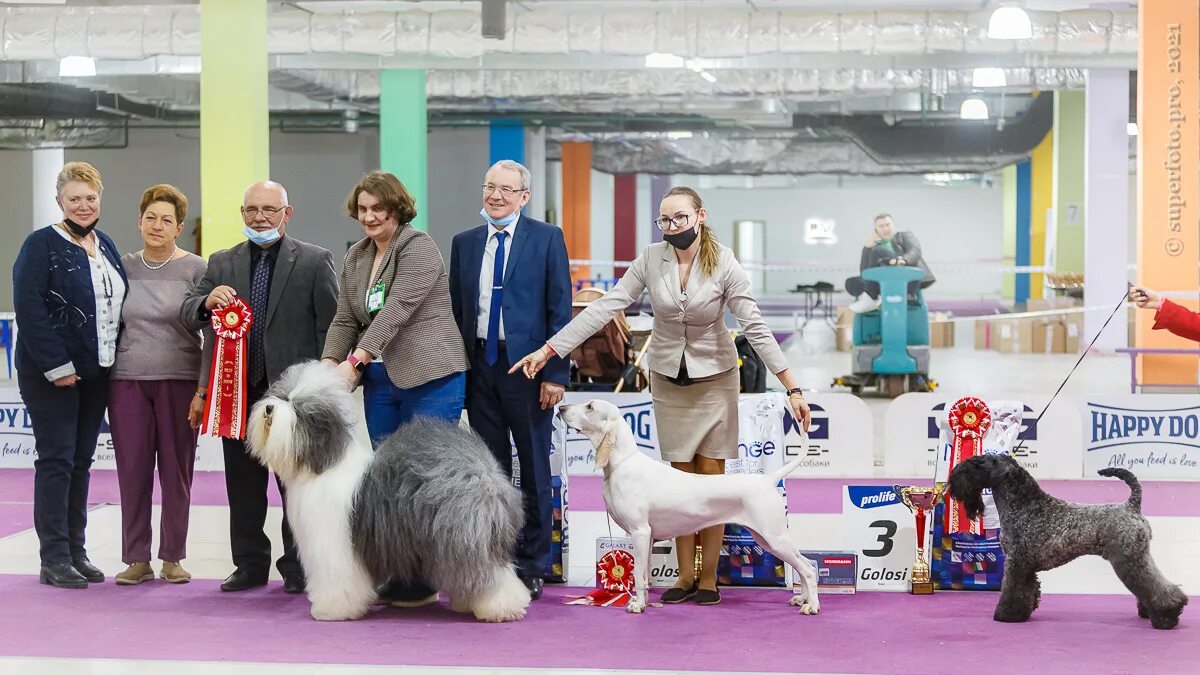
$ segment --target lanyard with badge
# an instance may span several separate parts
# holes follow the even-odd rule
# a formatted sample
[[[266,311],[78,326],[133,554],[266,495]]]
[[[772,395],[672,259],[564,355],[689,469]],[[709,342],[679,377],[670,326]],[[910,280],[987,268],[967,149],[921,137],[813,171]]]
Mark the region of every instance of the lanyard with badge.
[[[367,297],[367,310],[369,314],[373,315],[383,307],[385,298],[385,285],[382,281],[370,288]]]

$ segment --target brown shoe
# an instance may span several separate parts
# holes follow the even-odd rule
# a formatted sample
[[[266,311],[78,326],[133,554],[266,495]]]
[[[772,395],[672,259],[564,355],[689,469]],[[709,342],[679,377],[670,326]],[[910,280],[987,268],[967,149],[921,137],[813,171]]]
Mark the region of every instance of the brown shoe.
[[[188,572],[177,562],[163,561],[161,573],[161,578],[172,584],[180,584],[189,582],[193,576]]]
[[[115,582],[119,585],[135,585],[155,579],[154,571],[148,562],[136,562],[129,565],[126,569],[115,576]]]

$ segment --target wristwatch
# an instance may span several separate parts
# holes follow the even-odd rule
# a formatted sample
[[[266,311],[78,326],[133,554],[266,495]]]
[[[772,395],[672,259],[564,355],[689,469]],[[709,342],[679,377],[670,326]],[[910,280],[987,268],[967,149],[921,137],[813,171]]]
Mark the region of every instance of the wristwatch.
[[[194,396],[200,400],[202,401],[206,400],[206,392],[197,391]]]
[[[362,373],[366,367],[367,363],[360,360],[352,354],[347,356],[347,360],[357,372]]]
[[[794,394],[798,395],[803,399],[803,393],[802,389],[798,387],[793,387],[795,388],[788,389],[786,393],[787,396],[790,397]]]

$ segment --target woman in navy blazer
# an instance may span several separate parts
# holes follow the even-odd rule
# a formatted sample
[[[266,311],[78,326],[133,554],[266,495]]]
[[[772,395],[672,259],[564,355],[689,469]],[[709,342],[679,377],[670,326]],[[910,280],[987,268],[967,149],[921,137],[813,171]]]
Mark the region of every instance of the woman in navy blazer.
[[[19,335],[16,351],[17,382],[32,423],[36,447],[34,498],[34,522],[40,545],[40,583],[66,588],[86,588],[89,582],[102,583],[105,575],[88,560],[84,544],[90,470],[107,403],[108,371],[114,361],[121,310],[128,282],[113,240],[95,228],[99,219],[102,184],[99,172],[88,163],[68,162],[57,177],[57,202],[64,213],[62,222],[37,229],[27,237],[14,264],[14,303]]]

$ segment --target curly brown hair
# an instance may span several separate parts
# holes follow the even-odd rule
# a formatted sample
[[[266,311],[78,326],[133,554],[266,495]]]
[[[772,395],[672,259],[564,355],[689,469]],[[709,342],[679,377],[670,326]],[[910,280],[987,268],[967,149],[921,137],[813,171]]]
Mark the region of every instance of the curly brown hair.
[[[358,211],[358,199],[361,193],[365,192],[377,198],[401,227],[410,224],[417,214],[415,199],[400,180],[393,173],[376,170],[365,174],[354,187],[347,198],[346,207],[350,218],[357,219]]]
[[[188,205],[187,197],[175,186],[168,184],[157,184],[144,191],[139,204],[139,214],[143,214],[150,205],[157,202],[163,202],[173,206],[176,216],[176,224],[183,223],[186,217]]]

